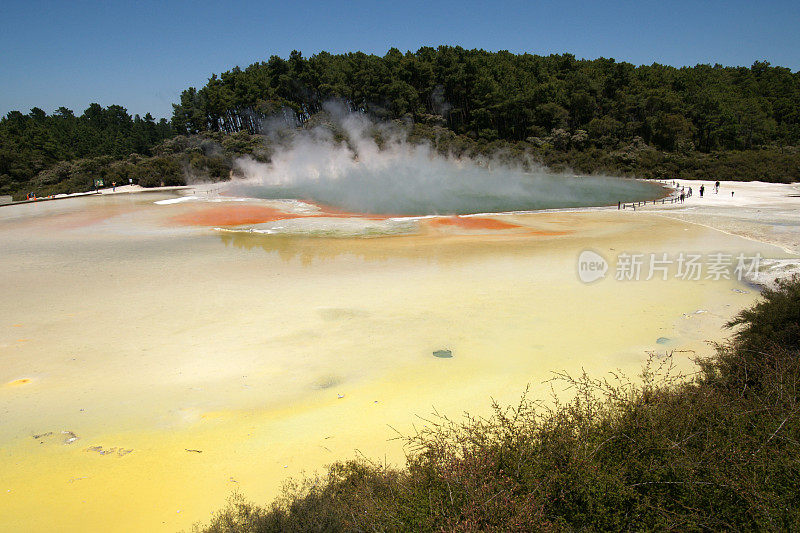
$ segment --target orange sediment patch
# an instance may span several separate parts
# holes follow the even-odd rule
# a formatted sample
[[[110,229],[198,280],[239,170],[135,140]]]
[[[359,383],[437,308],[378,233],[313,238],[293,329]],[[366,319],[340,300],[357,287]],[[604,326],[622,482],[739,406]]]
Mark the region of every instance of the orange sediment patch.
[[[206,226],[230,226],[268,222],[302,217],[302,215],[288,213],[275,209],[262,206],[255,206],[246,205],[242,206],[225,206],[206,208],[175,216],[170,219],[173,223],[181,225]]]
[[[292,213],[264,206],[244,205],[225,205],[198,209],[171,217],[170,220],[173,224],[195,226],[236,226],[302,218],[355,218],[371,220],[384,220],[397,217],[399,215],[378,215],[346,212],[319,205],[320,211],[309,213]],[[486,217],[447,216],[427,219],[426,223],[431,227],[452,227],[467,230],[520,230],[528,235],[555,236],[573,233],[569,231],[538,230],[522,225]]]
[[[289,213],[276,209],[263,206],[243,205],[234,205],[205,208],[174,216],[169,220],[173,223],[180,225],[203,226],[232,226],[261,223],[300,218],[366,218],[372,220],[384,220],[392,217],[381,215],[367,215],[329,210],[307,214]]]
[[[517,229],[522,226],[490,218],[470,217],[460,217],[455,216],[451,217],[430,218],[428,222],[431,226],[437,227],[444,226],[453,226],[466,229],[479,229],[496,230]]]
[[[31,383],[32,380],[29,378],[22,378],[6,383],[6,386],[11,387],[15,387],[25,385]]]
[[[430,226],[437,227],[450,226],[470,230],[522,230],[525,235],[552,236],[566,235],[574,232],[571,231],[557,231],[536,229],[521,225],[492,218],[451,216],[447,217],[432,218],[427,221]]]

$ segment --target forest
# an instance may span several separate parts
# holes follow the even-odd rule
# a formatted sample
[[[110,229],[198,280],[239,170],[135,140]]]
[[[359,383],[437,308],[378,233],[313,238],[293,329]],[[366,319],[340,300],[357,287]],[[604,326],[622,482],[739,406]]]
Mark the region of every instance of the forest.
[[[795,145],[800,138],[800,74],[759,61],[749,68],[701,65],[680,69],[656,64],[638,67],[611,59],[578,60],[571,54],[544,56],[445,47],[427,48],[404,54],[393,48],[383,57],[361,53],[333,55],[323,52],[306,59],[295,50],[287,61],[275,56],[264,62],[212,76],[204,88],[184,90],[174,110],[173,125],[178,133],[213,131],[262,133],[265,118],[289,109],[299,125],[321,110],[324,103],[334,98],[346,102],[350,109],[389,119],[408,116],[417,121],[440,120],[455,133],[490,141],[500,139],[511,141],[546,138],[559,129],[570,134],[569,139],[555,135],[556,144],[612,146],[639,137],[660,150],[747,150],[759,147]]]
[[[108,173],[108,167],[117,161],[130,160],[136,161],[151,156],[153,147],[175,134],[171,125],[165,118],[157,122],[149,113],[143,118],[138,115],[131,117],[125,108],[114,104],[105,108],[97,104],[92,104],[78,117],[72,110],[62,107],[51,115],[39,108],[33,108],[27,115],[15,110],[9,113],[0,121],[0,194],[13,194],[17,200],[31,192],[43,195],[52,192],[76,192],[90,190],[95,179],[101,179]]]
[[[0,120],[0,194],[18,194],[28,188],[49,193],[91,187],[92,179],[108,175],[149,184],[227,178],[239,143],[252,152],[254,143],[270,143],[264,136],[277,128],[303,128],[324,110],[326,102],[337,101],[350,111],[406,124],[415,138],[436,143],[438,149],[461,155],[499,151],[518,153],[556,169],[569,168],[582,173],[605,172],[642,177],[792,181],[800,179],[800,73],[759,61],[748,67],[728,67],[717,64],[678,68],[656,64],[637,66],[612,59],[577,59],[571,54],[543,56],[439,46],[404,53],[392,48],[383,57],[359,52],[336,54],[321,52],[306,58],[299,52],[212,75],[204,87],[183,90],[170,121],[129,115],[123,107],[91,105],[80,117],[62,107],[50,116],[36,107],[27,114],[15,111]],[[237,135],[226,150],[203,150],[202,145],[219,144],[230,135]],[[188,151],[178,152],[162,143],[177,138]]]

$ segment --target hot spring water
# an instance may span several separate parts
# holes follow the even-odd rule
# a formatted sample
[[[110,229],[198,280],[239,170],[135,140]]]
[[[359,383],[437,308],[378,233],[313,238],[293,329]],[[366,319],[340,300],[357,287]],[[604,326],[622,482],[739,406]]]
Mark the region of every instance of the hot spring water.
[[[347,115],[337,125],[347,133],[348,142],[336,142],[328,129],[318,128],[297,134],[288,145],[276,152],[269,163],[261,163],[247,158],[239,160],[237,172],[241,179],[234,180],[228,188],[228,194],[263,199],[301,199],[354,213],[401,215],[451,215],[598,206],[653,199],[664,193],[658,184],[636,180],[599,176],[586,177],[552,173],[540,167],[525,172],[521,167],[497,161],[485,161],[441,155],[428,145],[408,143],[402,132],[382,133],[390,138],[378,145],[373,137],[375,125],[357,116]]]

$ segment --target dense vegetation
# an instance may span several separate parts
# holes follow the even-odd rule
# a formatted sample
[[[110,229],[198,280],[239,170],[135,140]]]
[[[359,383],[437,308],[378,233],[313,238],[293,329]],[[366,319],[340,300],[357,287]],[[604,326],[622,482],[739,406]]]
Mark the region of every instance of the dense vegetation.
[[[15,111],[0,120],[0,194],[22,195],[30,189],[42,194],[90,189],[94,178],[125,182],[130,178],[147,185],[182,183],[192,178],[221,179],[229,175],[239,144],[249,153],[269,154],[271,147],[253,147],[278,128],[309,127],[331,99],[353,112],[365,113],[378,120],[395,120],[414,124],[411,137],[433,141],[440,150],[461,154],[502,152],[520,154],[519,160],[536,160],[556,168],[570,168],[586,173],[603,171],[644,177],[800,181],[800,73],[758,61],[749,68],[703,65],[679,68],[660,65],[636,66],[611,59],[578,60],[570,54],[541,56],[443,46],[402,53],[394,48],[382,57],[358,52],[335,55],[323,52],[306,59],[299,52],[212,76],[204,87],[183,90],[170,122],[130,116],[123,107],[91,105],[79,118],[63,107],[49,116],[36,107],[27,115]],[[180,134],[183,153],[160,143]],[[222,147],[228,135],[237,135],[227,148],[210,148],[210,140]]]
[[[669,359],[652,360],[638,383],[560,376],[577,391],[572,402],[545,407],[525,398],[517,408],[496,410],[490,420],[469,418],[460,423],[441,418],[431,420],[427,430],[408,439],[411,453],[403,470],[357,460],[337,463],[328,468],[326,476],[289,485],[283,497],[263,508],[236,497],[202,530],[210,533],[288,531],[530,531],[595,530],[797,530],[800,526],[800,359],[800,278],[763,293],[764,300],[729,323],[739,328],[730,343],[718,346],[715,356],[699,361],[699,372],[690,378],[671,377],[668,371]]]
[[[299,124],[321,110],[325,102],[334,99],[344,101],[350,109],[389,119],[410,116],[416,120],[442,120],[455,134],[465,134],[488,141],[499,139],[514,141],[551,136],[560,147],[594,144],[605,148],[637,137],[661,150],[739,150],[770,146],[796,145],[800,140],[800,74],[759,61],[750,68],[701,65],[680,69],[656,64],[637,67],[611,59],[579,60],[568,54],[547,57],[441,46],[437,49],[426,47],[404,54],[393,48],[383,57],[358,53],[334,55],[323,52],[306,59],[296,50],[287,60],[274,56],[268,61],[214,75],[202,89],[186,89],[174,111],[173,126],[181,133],[214,131],[262,133],[265,119],[282,110],[290,110]]]
[[[17,193],[28,188],[43,194],[47,187],[70,179],[78,182],[65,185],[70,191],[91,189],[94,178],[102,178],[110,162],[128,157],[132,154],[149,156],[154,146],[174,134],[170,123],[163,119],[157,123],[149,113],[143,118],[138,115],[131,117],[123,107],[113,105],[105,108],[93,103],[79,117],[63,106],[50,116],[37,107],[25,115],[17,111],[10,112],[0,122],[0,194]]]

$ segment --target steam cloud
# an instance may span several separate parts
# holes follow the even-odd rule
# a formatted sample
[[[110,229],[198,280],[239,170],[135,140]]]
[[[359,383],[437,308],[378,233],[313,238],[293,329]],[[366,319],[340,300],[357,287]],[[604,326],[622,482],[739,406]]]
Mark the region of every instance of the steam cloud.
[[[472,159],[441,156],[426,144],[411,144],[403,131],[386,124],[375,124],[364,116],[344,112],[329,105],[328,111],[335,127],[320,126],[299,132],[274,154],[270,163],[261,163],[249,158],[237,159],[237,174],[243,176],[231,183],[230,191],[237,195],[270,199],[289,198],[308,200],[352,212],[412,215],[481,213],[614,204],[620,200],[632,201],[653,197],[656,192],[653,185],[639,181],[607,177],[580,177],[549,173],[542,169],[532,171],[497,163],[486,165]],[[380,148],[374,137],[376,131],[384,141]],[[343,133],[347,141],[335,137],[336,130]]]

